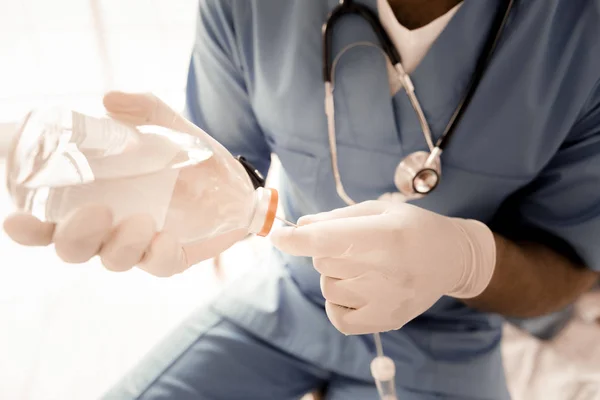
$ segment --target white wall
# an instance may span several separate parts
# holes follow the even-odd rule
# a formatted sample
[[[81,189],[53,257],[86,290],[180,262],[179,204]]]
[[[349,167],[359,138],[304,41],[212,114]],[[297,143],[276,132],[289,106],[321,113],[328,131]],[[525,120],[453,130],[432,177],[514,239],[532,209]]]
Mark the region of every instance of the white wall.
[[[5,124],[17,122],[31,107],[48,102],[63,102],[99,108],[102,93],[110,89],[154,91],[177,108],[182,106],[187,65],[193,40],[197,10],[197,0],[0,0],[0,154],[4,151],[10,131]]]
[[[13,123],[6,122],[4,123],[0,123],[0,158],[5,158],[11,140],[14,134],[17,124]]]

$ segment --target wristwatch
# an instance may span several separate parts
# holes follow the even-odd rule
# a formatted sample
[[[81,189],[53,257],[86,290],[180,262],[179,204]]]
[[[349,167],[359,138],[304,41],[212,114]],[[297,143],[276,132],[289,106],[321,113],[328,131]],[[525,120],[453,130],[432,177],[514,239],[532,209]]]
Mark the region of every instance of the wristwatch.
[[[255,189],[265,186],[265,179],[259,171],[249,162],[242,156],[237,156],[236,158],[241,164],[244,168],[248,174],[250,178]]]

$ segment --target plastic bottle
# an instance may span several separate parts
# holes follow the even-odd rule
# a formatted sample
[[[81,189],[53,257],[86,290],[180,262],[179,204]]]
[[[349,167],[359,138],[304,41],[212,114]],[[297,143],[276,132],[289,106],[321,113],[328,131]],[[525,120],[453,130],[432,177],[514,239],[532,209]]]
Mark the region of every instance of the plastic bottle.
[[[157,230],[165,230],[176,234],[182,244],[196,242],[236,230],[265,236],[270,232],[276,214],[278,195],[274,189],[255,189],[244,167],[231,155],[213,151],[210,144],[202,138],[156,126],[132,126],[107,117],[95,118],[72,110],[50,108],[31,111],[23,121],[12,144],[7,166],[7,184],[10,195],[19,210],[29,212],[43,221],[58,222],[74,209],[90,203],[107,205],[112,211],[115,222],[133,214],[147,213],[153,216]]]

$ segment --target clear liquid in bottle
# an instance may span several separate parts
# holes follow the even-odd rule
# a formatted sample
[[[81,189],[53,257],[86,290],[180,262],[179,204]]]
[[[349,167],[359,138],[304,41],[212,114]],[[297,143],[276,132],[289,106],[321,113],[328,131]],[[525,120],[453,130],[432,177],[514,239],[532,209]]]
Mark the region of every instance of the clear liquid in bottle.
[[[175,233],[183,243],[198,241],[235,230],[257,233],[269,230],[274,216],[273,203],[276,209],[277,193],[272,190],[255,190],[245,172],[232,157],[215,156],[210,144],[203,138],[152,125],[134,127],[107,117],[97,118],[66,109],[53,108],[32,111],[24,120],[14,141],[7,168],[7,185],[11,196],[18,209],[30,213],[43,221],[58,222],[73,210],[86,204],[104,204],[112,210],[115,223],[132,214],[147,213],[153,217],[158,231],[164,229]]]

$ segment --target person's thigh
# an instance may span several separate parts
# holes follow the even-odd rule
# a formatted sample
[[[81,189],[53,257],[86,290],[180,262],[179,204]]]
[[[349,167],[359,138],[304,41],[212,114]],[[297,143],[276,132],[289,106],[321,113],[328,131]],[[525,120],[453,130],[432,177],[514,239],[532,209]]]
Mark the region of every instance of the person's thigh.
[[[360,381],[344,377],[340,377],[334,376],[328,384],[323,400],[381,400],[374,382],[368,382]],[[457,397],[449,395],[444,395],[436,393],[417,391],[396,387],[396,397],[389,400],[479,400],[462,396]]]
[[[322,385],[323,379],[327,376],[324,372],[273,347],[249,334],[234,324],[218,315],[207,306],[198,310],[176,331],[142,361],[140,365],[104,396],[104,400],[123,400],[127,399],[150,400],[206,400],[264,399],[297,400],[305,394]]]

